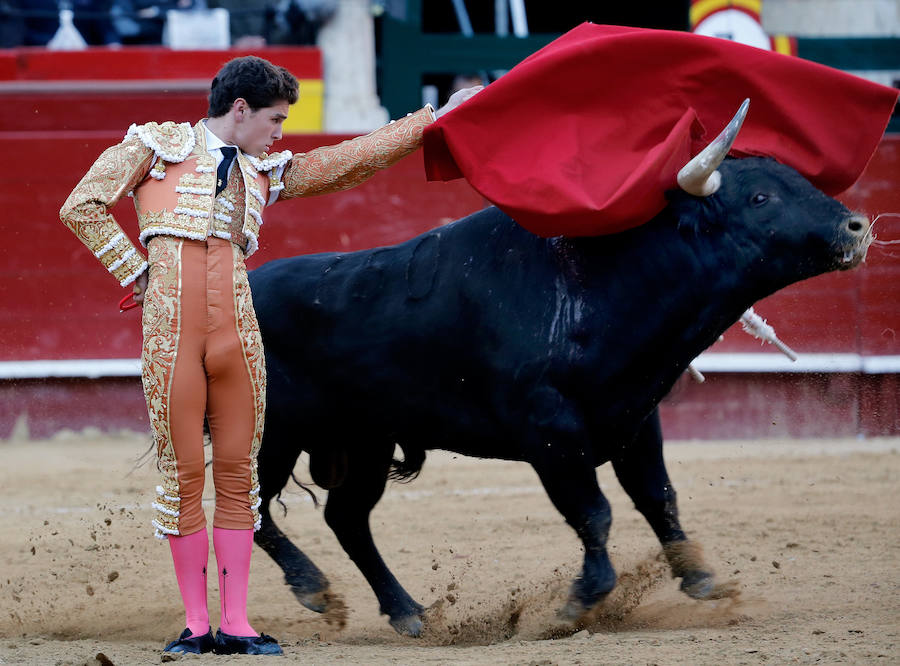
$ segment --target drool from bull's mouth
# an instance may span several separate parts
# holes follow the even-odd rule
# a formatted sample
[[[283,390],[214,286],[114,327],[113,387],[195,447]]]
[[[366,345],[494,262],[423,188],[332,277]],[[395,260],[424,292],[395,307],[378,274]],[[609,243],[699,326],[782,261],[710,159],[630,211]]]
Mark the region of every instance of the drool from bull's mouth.
[[[849,260],[853,266],[865,262],[869,248],[874,240],[874,235],[873,230],[874,226],[870,224],[865,235],[852,255]],[[848,260],[846,257],[848,253],[845,253],[845,264]]]

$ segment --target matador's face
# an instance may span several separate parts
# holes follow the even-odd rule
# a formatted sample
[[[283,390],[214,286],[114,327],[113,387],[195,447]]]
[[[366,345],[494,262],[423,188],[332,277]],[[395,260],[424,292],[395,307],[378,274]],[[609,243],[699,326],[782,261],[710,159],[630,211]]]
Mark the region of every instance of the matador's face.
[[[236,119],[234,141],[244,153],[257,156],[264,152],[269,152],[273,143],[282,138],[282,124],[287,117],[289,105],[287,101],[282,101],[268,107],[264,107],[253,110],[248,107],[244,108]]]

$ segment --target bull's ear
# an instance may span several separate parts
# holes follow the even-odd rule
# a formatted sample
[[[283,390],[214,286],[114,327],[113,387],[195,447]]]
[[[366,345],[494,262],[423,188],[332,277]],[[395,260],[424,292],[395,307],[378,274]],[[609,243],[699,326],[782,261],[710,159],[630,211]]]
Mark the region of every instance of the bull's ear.
[[[719,225],[722,218],[718,203],[718,198],[714,196],[704,197],[693,196],[682,190],[676,189],[665,192],[668,203],[666,213],[672,217],[679,231],[690,234],[698,234],[707,232]]]

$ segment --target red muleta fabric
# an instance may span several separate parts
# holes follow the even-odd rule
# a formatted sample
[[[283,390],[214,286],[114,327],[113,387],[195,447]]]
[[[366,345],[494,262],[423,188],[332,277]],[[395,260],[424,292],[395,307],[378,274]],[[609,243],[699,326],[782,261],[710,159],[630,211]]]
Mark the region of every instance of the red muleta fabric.
[[[751,99],[748,116],[731,152],[733,156],[765,155],[795,168],[821,190],[834,196],[857,181],[880,141],[900,91],[812,62],[720,39],[679,32],[582,24],[532,55],[466,103],[429,126],[425,133],[425,163],[428,180],[448,180],[464,176],[479,192],[530,231],[543,236],[609,234],[645,223],[665,206],[664,191],[676,187],[676,172],[727,124],[745,97]]]

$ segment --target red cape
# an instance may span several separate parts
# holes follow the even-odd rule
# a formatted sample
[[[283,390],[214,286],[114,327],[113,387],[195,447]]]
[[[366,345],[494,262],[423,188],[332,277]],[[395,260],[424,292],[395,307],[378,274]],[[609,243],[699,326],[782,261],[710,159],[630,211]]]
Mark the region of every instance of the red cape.
[[[679,32],[582,24],[532,55],[467,102],[430,125],[425,132],[425,161],[428,180],[448,180],[464,176],[479,192],[529,230],[540,235],[595,235],[615,232],[647,222],[665,206],[664,191],[676,187],[676,172],[727,124],[745,97],[750,97],[749,113],[731,152],[735,156],[766,155],[795,168],[821,190],[833,196],[856,182],[880,141],[900,92],[812,62],[720,39]]]

